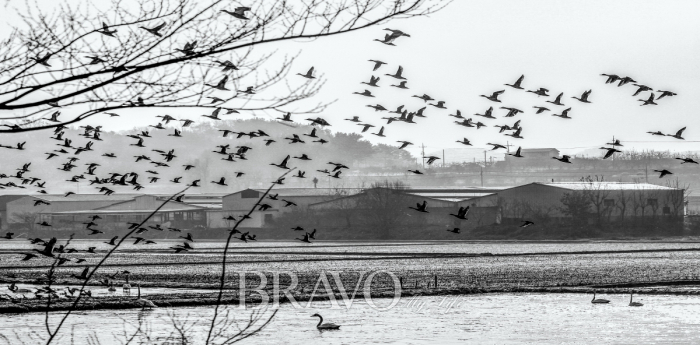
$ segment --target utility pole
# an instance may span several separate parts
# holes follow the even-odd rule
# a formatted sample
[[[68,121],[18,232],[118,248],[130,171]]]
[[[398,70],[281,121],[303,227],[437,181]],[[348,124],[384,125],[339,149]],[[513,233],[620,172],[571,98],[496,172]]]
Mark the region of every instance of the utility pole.
[[[507,153],[511,152],[509,150],[509,149],[511,145],[510,145],[508,141],[507,142],[507,146],[506,144],[507,148]]]
[[[442,162],[443,160],[442,164],[444,168],[446,165],[445,156],[445,152],[443,148],[442,153]]]
[[[484,186],[483,181],[483,171],[485,168],[487,164],[487,160],[486,156],[487,152],[485,149],[484,154],[484,165],[481,170],[480,173],[481,180],[481,184],[482,188]]]
[[[425,147],[423,143],[421,143],[421,147],[422,149],[421,153],[422,159],[422,166],[424,170],[425,168],[425,154],[424,149]]]
[[[615,148],[615,138],[613,134],[613,139],[611,143],[613,144],[612,147],[614,150]],[[614,153],[611,158],[612,158],[612,168],[614,171]]]
[[[648,183],[648,164],[645,164],[645,182]]]

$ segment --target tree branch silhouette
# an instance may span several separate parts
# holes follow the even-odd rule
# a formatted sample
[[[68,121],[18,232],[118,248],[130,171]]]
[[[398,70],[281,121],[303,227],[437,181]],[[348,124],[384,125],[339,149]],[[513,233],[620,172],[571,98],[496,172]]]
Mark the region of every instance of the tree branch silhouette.
[[[75,123],[105,111],[115,110],[141,96],[149,106],[179,105],[200,106],[203,98],[215,94],[213,88],[206,88],[202,84],[215,84],[229,73],[237,91],[242,84],[253,85],[258,94],[266,88],[267,98],[240,97],[236,90],[234,97],[224,96],[220,107],[254,111],[275,110],[309,98],[317,94],[323,84],[322,78],[305,81],[301,87],[274,88],[289,74],[294,58],[277,61],[266,55],[258,56],[253,50],[287,41],[316,39],[355,31],[374,26],[395,18],[405,18],[432,13],[445,6],[447,2],[425,5],[429,0],[346,0],[338,2],[290,2],[285,0],[263,1],[250,10],[250,20],[240,20],[222,12],[229,4],[219,0],[202,4],[186,0],[164,0],[155,6],[144,0],[134,0],[138,5],[135,11],[124,10],[120,1],[114,0],[107,9],[83,4],[63,7],[51,16],[44,15],[38,6],[22,16],[25,23],[23,28],[14,28],[0,52],[0,120],[31,119],[0,131],[5,133],[41,130]],[[63,122],[40,126],[31,126],[42,113],[56,110],[58,103],[71,119]],[[221,55],[233,53],[236,69],[227,74],[210,72],[220,64]],[[157,37],[141,29],[139,24],[157,25],[165,22],[163,36]],[[114,16],[118,19],[107,24],[110,29],[119,29],[113,38],[102,34],[101,23]],[[26,57],[44,57],[48,53],[50,68]],[[193,41],[196,47],[187,52],[172,50]],[[267,64],[279,64],[273,73],[262,76]],[[301,112],[317,112],[323,110],[326,104],[322,103]],[[102,62],[86,63],[88,56],[98,57]],[[243,101],[246,107],[231,104]],[[47,71],[34,71],[45,67]]]

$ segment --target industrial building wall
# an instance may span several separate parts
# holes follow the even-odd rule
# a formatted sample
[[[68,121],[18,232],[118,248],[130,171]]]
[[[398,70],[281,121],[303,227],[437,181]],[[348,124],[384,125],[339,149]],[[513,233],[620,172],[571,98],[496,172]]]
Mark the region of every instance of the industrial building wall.
[[[120,202],[100,209],[102,211],[110,210],[111,211],[117,211],[121,210],[126,211],[132,211],[136,210],[145,211],[150,211],[160,207],[163,201],[157,199],[155,196],[146,195],[135,198],[133,201]],[[160,211],[191,209],[192,211],[203,210],[203,209],[186,204],[173,201],[170,201],[161,207]]]
[[[262,193],[260,192],[249,190],[244,191],[229,195],[223,197],[222,204],[222,209],[225,211],[246,211],[252,208],[258,200]],[[297,204],[297,207],[304,207],[308,205],[338,198],[338,196],[321,195],[303,196],[282,196],[278,196],[279,201],[272,200],[266,198],[263,202],[272,206],[272,210],[283,213],[293,211],[294,206],[285,207],[285,203],[280,200],[285,199],[291,201]],[[274,190],[270,194],[276,194]]]
[[[479,206],[491,206],[495,204],[501,207],[502,218],[521,218],[531,213],[544,213],[554,218],[567,217],[562,211],[563,206],[561,200],[565,193],[586,193],[600,205],[600,211],[605,217],[614,218],[619,217],[624,210],[625,217],[631,217],[635,216],[640,217],[660,216],[677,217],[683,217],[683,191],[674,189],[661,189],[655,190],[643,189],[635,189],[634,185],[630,185],[630,189],[599,189],[593,184],[591,188],[584,190],[575,190],[556,187],[543,184],[528,184],[499,192],[496,198],[492,196],[474,199],[473,202]],[[589,210],[592,215],[598,215],[598,208],[593,204]]]
[[[390,204],[398,208],[416,207],[416,203],[421,203],[427,200],[428,209],[435,207],[439,208],[444,207],[456,207],[469,205],[468,201],[453,201],[433,199],[411,194],[406,194],[399,191],[379,189],[381,190],[368,190],[363,193],[339,198],[313,204],[309,206],[312,209],[332,209],[355,208],[359,209],[376,207],[376,203],[383,203]]]

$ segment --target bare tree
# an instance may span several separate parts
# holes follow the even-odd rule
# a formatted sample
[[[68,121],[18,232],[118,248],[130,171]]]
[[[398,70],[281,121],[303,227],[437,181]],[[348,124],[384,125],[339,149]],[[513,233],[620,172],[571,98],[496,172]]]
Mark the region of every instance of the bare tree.
[[[645,191],[638,190],[633,192],[633,195],[631,196],[632,206],[635,218],[639,216],[644,217],[645,215],[647,205],[647,201]]]
[[[296,85],[284,83],[295,57],[273,58],[273,51],[258,51],[254,48],[271,47],[285,41],[326,37],[371,27],[395,19],[424,15],[442,8],[446,3],[426,4],[428,0],[361,0],[296,2],[282,0],[258,1],[248,12],[248,20],[236,18],[223,11],[231,11],[230,2],[221,0],[198,1],[184,0],[165,0],[157,2],[136,0],[128,4],[120,0],[112,0],[107,5],[103,2],[64,3],[49,14],[37,4],[28,4],[26,9],[18,13],[24,24],[13,28],[0,47],[0,120],[16,120],[14,124],[4,124],[0,132],[22,132],[68,125],[105,112],[131,108],[209,107],[235,112],[241,110],[277,110],[315,95],[323,84],[323,78],[308,79]],[[41,121],[60,108],[63,117],[56,122]],[[327,103],[319,103],[303,112],[321,111]]]
[[[561,199],[561,203],[565,206],[561,207],[561,212],[571,217],[573,222],[576,223],[586,222],[591,205],[590,198],[582,191],[575,190],[575,191],[564,193]]]
[[[598,226],[602,226],[602,219],[608,211],[609,212],[612,206],[606,205],[606,201],[610,194],[610,190],[606,189],[604,183],[595,183],[591,182],[586,186],[584,190],[584,194],[589,200],[593,208],[596,213],[596,220]]]
[[[651,208],[652,212],[652,219],[656,219],[657,213],[659,206],[659,193],[656,191],[650,191],[646,193],[647,201],[648,206]]]
[[[39,217],[39,213],[35,212],[16,212],[11,214],[11,219],[20,226],[29,230],[33,229],[34,225]]]
[[[620,224],[624,224],[624,222],[627,210],[632,198],[634,197],[629,194],[624,191],[626,190],[620,190],[619,195],[616,201],[615,206],[619,213],[619,220]]]
[[[402,191],[409,187],[399,179],[394,181],[384,180],[386,181],[372,183],[370,188],[365,191],[364,204],[357,205],[358,209],[362,210],[365,215],[363,221],[364,225],[383,233],[388,234],[390,230],[395,228],[401,224],[401,220],[407,215],[406,208],[398,207],[396,205],[409,205],[406,196]]]

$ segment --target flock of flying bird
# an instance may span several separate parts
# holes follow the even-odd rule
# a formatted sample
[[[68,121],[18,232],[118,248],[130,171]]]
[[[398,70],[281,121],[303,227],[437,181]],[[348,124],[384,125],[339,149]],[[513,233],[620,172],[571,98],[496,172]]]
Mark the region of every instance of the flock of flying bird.
[[[48,159],[65,159],[57,169],[63,172],[72,172],[81,153],[95,151],[94,144],[101,141],[101,126],[79,126],[84,129],[82,136],[89,140],[82,146],[73,143],[73,139],[65,137],[65,127],[59,121],[60,111],[56,110],[45,121],[58,123],[50,139],[58,141],[59,149],[46,153]],[[90,176],[89,182],[106,195],[115,194],[115,187],[130,187],[136,190],[144,189],[139,172],[124,171],[99,177],[96,172],[101,165],[93,162],[85,164],[86,172],[75,175],[65,181],[78,182]],[[436,99],[426,94],[410,96],[424,102],[423,106],[410,112],[404,104],[391,111],[380,104],[366,105],[376,112],[387,112],[392,115],[380,118],[387,121],[373,136],[386,137],[385,127],[400,122],[416,125],[418,118],[427,118],[427,106],[446,111],[446,101]],[[136,163],[143,162],[154,166],[146,171],[149,183],[158,183],[162,169],[170,168],[177,157],[175,150],[150,149],[159,159],[152,159],[145,150],[147,142],[152,136],[148,131],[127,135],[136,141],[129,145],[145,151],[134,157]],[[551,111],[556,118],[571,119],[572,106],[567,106],[562,92],[550,95],[550,90],[543,87],[525,90],[523,74],[513,84],[503,84],[516,92],[532,93],[538,98],[549,97],[545,102],[552,105],[538,104],[532,106],[536,115]],[[31,163],[25,164],[10,175],[0,174],[0,179],[16,179],[0,184],[0,189],[38,187],[38,193],[46,194],[45,184],[40,177],[29,176]],[[637,83],[633,78],[604,73],[606,84],[618,83],[618,88],[630,83],[637,88],[632,97],[651,90],[647,99],[640,99],[642,106],[657,105],[656,101],[677,95],[668,90],[658,90],[658,98],[651,87]],[[459,109],[447,116],[456,118],[455,124],[468,128],[497,127],[499,133],[522,140],[523,128],[519,119],[513,123],[491,126],[463,115]],[[389,86],[403,91],[410,89],[401,65],[392,73],[386,73],[381,77],[372,75],[369,80],[361,83],[370,88],[352,94],[375,99],[370,89],[380,87],[379,82],[385,75],[397,81]],[[56,237],[46,241],[36,238],[30,242],[44,247],[24,254],[22,260],[27,261],[39,255],[55,259],[55,253],[76,253],[77,249],[56,247]],[[222,160],[230,162],[243,161],[253,148],[243,145],[232,147],[228,144],[219,145],[213,152],[223,156]],[[129,230],[135,230],[134,244],[155,244],[143,236],[146,231],[182,231],[176,228],[156,226],[141,227],[136,223],[129,223]],[[225,139],[230,133],[240,137],[259,138],[268,146],[276,142],[263,130],[239,132],[229,129],[219,129]],[[305,139],[321,145],[327,143],[313,127],[311,132],[285,138],[289,144],[306,144]],[[182,122],[182,128],[189,126],[196,121],[189,119],[176,119],[169,115],[159,115],[160,121],[148,127],[163,131],[171,121]],[[398,38],[411,36],[401,30],[385,29],[389,31],[384,38],[373,40],[393,47]],[[293,201],[278,198],[278,194],[272,194],[255,206],[261,211],[274,207],[268,203],[275,200],[284,203],[283,207],[296,206]],[[333,178],[340,178],[342,170],[350,168],[342,163],[328,162],[334,167],[315,170]],[[269,164],[284,170],[290,170],[290,158],[300,162],[313,160],[306,154],[292,157],[288,155],[279,163]],[[239,112],[234,109],[216,106],[211,113],[202,116],[214,121],[222,120],[220,116]],[[97,229],[99,216],[94,214],[85,224],[89,235],[102,234],[102,230]],[[493,103],[503,103],[504,89],[480,96]],[[219,92],[231,91],[227,86],[229,76],[225,75],[217,84],[204,84]],[[170,248],[179,253],[194,249],[190,244],[193,240],[192,235],[188,233],[183,244]],[[610,158],[622,145],[618,140],[600,148],[607,151],[604,158]],[[500,105],[507,119],[522,114],[526,110]],[[239,7],[232,11],[222,11],[236,18],[246,21],[245,13],[251,8]],[[195,54],[197,42],[189,42],[182,48],[174,49],[185,55]],[[494,106],[473,115],[489,120],[496,119]],[[571,98],[580,103],[591,103],[591,89]],[[461,220],[467,220],[469,209],[468,205],[449,215]],[[239,70],[231,61],[215,61],[226,72]],[[344,120],[358,123],[364,133],[374,126],[355,117]],[[331,126],[326,120],[319,117],[306,119],[312,126]],[[657,131],[648,133],[659,136],[668,136],[681,140],[685,127],[671,135]],[[98,32],[112,38],[117,31],[104,23]],[[51,68],[48,54],[31,58],[37,63]],[[140,27],[153,35],[161,36],[165,23],[152,28]],[[428,214],[427,202],[424,201],[409,209]],[[240,234],[239,240],[246,242],[256,239],[255,235],[232,230]],[[297,240],[307,243],[317,235],[315,229]],[[26,141],[13,145],[0,147],[21,151],[25,150]],[[138,97],[136,101],[126,102],[131,106],[144,106],[149,101]],[[379,60],[369,60],[373,65],[373,73],[387,63]],[[296,73],[303,78],[314,79],[314,67],[304,73]],[[570,155],[551,157],[563,163],[572,163]],[[107,62],[96,56],[88,56],[91,65]],[[293,122],[291,112],[277,119],[283,122]],[[400,139],[398,149],[404,149],[414,143]],[[235,93],[255,94],[255,88],[251,86]],[[174,129],[170,137],[178,138],[183,136],[182,130]],[[487,143],[494,150],[507,148],[503,144]],[[226,176],[210,183],[226,186]],[[87,279],[88,267],[79,275],[73,275],[78,279]],[[120,236],[115,236],[105,244],[116,246]],[[117,155],[111,152],[103,152],[102,157],[116,159]],[[425,156],[429,165],[441,158],[434,156]],[[186,185],[198,188],[202,180],[196,179]],[[224,102],[220,97],[210,96],[211,104]],[[471,142],[466,137],[456,142],[471,147]],[[305,178],[306,171],[299,170],[293,178]],[[180,175],[168,181],[174,184],[182,183]],[[522,158],[521,146],[511,156]],[[684,163],[699,163],[689,158],[678,158]],[[191,164],[181,164],[185,171],[196,167]],[[666,169],[658,171],[661,177],[672,173]],[[50,203],[41,199],[36,199],[35,206]],[[534,222],[524,221],[521,227],[532,226]],[[42,227],[50,227],[47,221],[36,223]],[[273,184],[282,185],[285,178],[279,178]],[[4,239],[13,239],[14,233],[6,233]],[[72,261],[62,257],[57,265]],[[236,171],[234,177],[241,177],[246,172]],[[125,71],[127,67],[115,68],[115,73]],[[424,173],[416,169],[408,171],[419,175]],[[183,195],[179,195],[173,201],[182,202]],[[459,227],[447,231],[460,234]],[[304,227],[296,226],[293,231],[304,231]],[[51,103],[51,108],[60,108],[59,103]],[[19,125],[2,125],[17,130]],[[95,253],[95,247],[91,247],[85,253]],[[227,215],[226,220],[235,221],[235,217]],[[86,259],[76,259],[74,263],[82,263]],[[70,191],[65,193],[66,198],[75,193]],[[112,117],[120,114],[105,113]]]
[[[414,111],[409,111],[404,104],[391,111],[380,104],[366,105],[376,111],[384,111],[397,115],[380,118],[387,121],[386,125],[401,122],[415,125],[417,118],[427,118],[425,112],[428,106],[440,109],[448,109],[445,101],[435,99],[427,94],[410,96],[423,100],[426,105]],[[549,94],[550,90],[542,86],[528,91],[522,85],[526,76],[522,75],[513,83],[504,85],[516,90],[523,90],[539,97],[553,97],[544,102],[557,106],[560,111],[550,109],[548,105],[534,105],[535,114],[540,114],[551,111],[553,116],[568,119],[572,118],[569,114],[572,110],[571,106],[567,107],[563,99],[564,93],[560,92],[555,96]],[[646,91],[654,91],[651,87],[638,83],[630,77],[622,77],[612,74],[601,74],[607,78],[606,84],[618,82],[618,88],[629,83],[637,88],[632,96],[636,96]],[[499,129],[498,132],[516,139],[524,139],[522,132],[521,120],[517,120],[511,125],[506,124],[493,126]],[[466,118],[457,108],[454,114],[447,115],[457,119],[454,123],[460,126],[479,129],[490,126],[480,121],[474,121],[473,117]],[[639,99],[643,105],[658,105],[654,101],[667,97],[676,96],[676,93],[665,90],[657,90],[660,94],[658,98],[651,92],[648,99]],[[399,66],[396,72],[392,74],[386,73],[384,75],[400,80],[399,84],[389,86],[408,90],[407,81],[403,74],[403,67]],[[506,93],[506,89],[479,96],[495,103],[502,103],[500,96]],[[393,33],[386,35],[385,41],[375,40],[387,44],[402,36],[410,36],[398,30],[386,29]],[[506,111],[504,117],[513,117],[526,111],[513,107],[502,106],[498,108]],[[615,148],[622,145],[619,140],[612,143],[612,148],[600,147],[606,151],[604,159],[611,157],[614,153],[623,152]],[[584,90],[580,96],[570,97],[581,103],[593,103],[589,99],[593,90]],[[371,128],[375,126],[360,120],[359,116],[344,120],[358,123],[362,128],[361,133],[367,132]],[[473,115],[489,119],[497,119],[494,115],[494,105],[482,112]],[[669,136],[683,141],[682,135],[685,127],[672,134],[664,134],[658,131],[649,133],[654,135]],[[369,81],[361,83],[373,87],[380,87],[378,83],[382,77],[372,75]],[[361,92],[352,92],[358,95],[372,98],[376,97],[370,90],[366,89]],[[369,60],[373,64],[373,71],[377,71],[385,62],[378,60]],[[506,145],[488,142],[492,150],[507,149]],[[571,156],[564,155],[560,157],[552,157],[563,163],[571,163]],[[400,150],[414,143],[404,140],[398,140]],[[381,126],[378,132],[372,134],[381,137],[386,137],[385,126]],[[441,158],[435,156],[423,157],[429,165]],[[472,147],[471,141],[465,137],[455,142]],[[523,158],[520,146],[515,153],[507,153],[518,158]],[[692,159],[680,158],[686,163],[696,163]],[[407,170],[415,174],[423,174],[418,170]]]
[[[424,107],[411,111],[403,104],[398,106],[395,110],[391,110],[379,103],[367,105],[376,112],[387,112],[392,115],[380,118],[387,121],[386,126],[396,123],[418,124],[417,118],[427,118],[426,111],[428,106],[443,110],[447,109],[445,100],[438,100],[426,94],[414,95],[410,96],[423,101]],[[503,84],[516,92],[526,92],[541,97],[549,97],[545,102],[552,105],[538,104],[533,105],[534,113],[539,114],[551,111],[553,116],[565,119],[571,119],[572,106],[567,106],[563,91],[551,96],[549,88],[537,87],[531,90],[527,89],[522,85],[526,76],[522,75],[515,82]],[[657,105],[656,101],[666,97],[677,96],[674,92],[666,90],[658,90],[659,96],[655,97],[654,89],[646,85],[637,83],[632,77],[612,74],[602,74],[606,79],[605,84],[617,83],[618,88],[630,83],[636,87],[633,98],[644,92],[651,91],[647,99],[639,99],[641,106]],[[456,118],[455,124],[463,127],[480,129],[489,125],[464,115],[457,109],[447,116]],[[520,119],[511,124],[494,125],[501,134],[517,139],[524,139]],[[384,75],[396,80],[396,84],[389,85],[402,90],[409,89],[402,65],[398,67],[395,73],[384,73]],[[378,87],[382,76],[372,75],[368,80],[360,83],[370,87],[360,92],[353,92],[352,94],[370,98],[377,98],[369,89]],[[394,42],[401,37],[411,37],[406,32],[386,28],[388,32],[383,40],[374,40],[386,45],[395,46]],[[612,147],[601,147],[605,152],[604,159],[611,158],[613,154],[623,152],[617,148],[623,146],[619,139],[607,144]],[[506,88],[495,92],[479,95],[493,103],[504,103],[500,97],[506,93]],[[499,109],[505,110],[504,118],[514,117],[519,114],[524,114],[525,110],[507,106],[499,106]],[[592,90],[588,88],[579,96],[570,97],[580,103],[589,104]],[[359,115],[345,120],[358,123],[362,127],[361,134],[376,126],[360,120]],[[476,116],[491,120],[496,119],[494,106],[490,106],[482,113],[475,113]],[[668,136],[681,140],[686,127],[683,127],[674,134],[664,134],[658,131],[648,133],[653,135]],[[469,206],[461,207],[457,213],[450,215],[466,220]],[[408,208],[421,212],[427,212],[427,201]],[[373,72],[379,70],[386,62],[374,59],[369,59],[373,64]],[[551,157],[563,163],[572,164],[571,156],[563,155],[559,157]],[[432,155],[423,157],[428,166],[441,158]],[[523,158],[522,147],[519,146],[515,152],[507,154],[517,158]],[[376,132],[371,134],[380,137],[387,137],[385,125]],[[507,149],[506,145],[489,142],[492,150]],[[398,140],[399,145],[398,149],[404,149],[413,143],[406,140]],[[687,163],[699,164],[693,158],[678,158],[682,164]],[[471,141],[465,137],[455,142],[472,147]],[[653,171],[659,172],[661,178],[673,173],[666,169]],[[521,228],[534,225],[532,221],[523,221]],[[419,169],[407,171],[419,175],[424,174]],[[448,232],[459,233],[459,228],[447,229]]]

